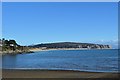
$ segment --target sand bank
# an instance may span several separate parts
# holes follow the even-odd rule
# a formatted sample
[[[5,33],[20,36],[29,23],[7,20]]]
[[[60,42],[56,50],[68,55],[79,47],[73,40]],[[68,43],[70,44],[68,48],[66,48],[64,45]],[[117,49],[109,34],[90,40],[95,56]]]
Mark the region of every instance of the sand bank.
[[[92,49],[82,48],[63,48],[51,49],[44,49],[38,48],[34,48],[29,50],[34,52],[39,51],[44,51],[57,50],[90,50]]]
[[[118,74],[116,73],[105,73],[91,72],[87,72],[73,71],[61,71],[47,70],[3,70],[2,73],[2,77],[5,78],[118,78]]]

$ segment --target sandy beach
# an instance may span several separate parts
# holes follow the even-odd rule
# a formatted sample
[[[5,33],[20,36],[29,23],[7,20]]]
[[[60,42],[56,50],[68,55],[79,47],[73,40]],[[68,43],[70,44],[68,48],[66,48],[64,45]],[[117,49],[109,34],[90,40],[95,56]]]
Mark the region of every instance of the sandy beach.
[[[38,48],[34,48],[29,50],[35,52],[40,51],[44,51],[57,50],[90,50],[92,49],[82,48],[63,48],[51,49],[44,49]],[[98,50],[102,50],[100,49],[95,49]],[[93,48],[92,50],[94,50]]]
[[[118,74],[116,73],[105,73],[91,72],[84,72],[80,71],[82,72],[78,71],[61,71],[47,70],[3,70],[2,73],[2,77],[5,78],[118,78]]]

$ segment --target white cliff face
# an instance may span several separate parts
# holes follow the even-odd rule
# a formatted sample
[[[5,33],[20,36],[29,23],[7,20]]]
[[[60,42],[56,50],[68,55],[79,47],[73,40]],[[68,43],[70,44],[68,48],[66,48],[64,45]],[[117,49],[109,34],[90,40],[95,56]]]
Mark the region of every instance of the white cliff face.
[[[109,45],[110,48],[114,49],[118,49],[118,40],[111,40],[109,41],[99,41],[93,42],[91,43],[96,43],[100,44]]]
[[[103,47],[101,48],[105,49],[109,49],[113,48],[109,45],[103,45]]]
[[[97,45],[79,45],[79,48],[83,48],[92,49],[109,49],[113,48],[109,45],[101,45],[95,44]]]

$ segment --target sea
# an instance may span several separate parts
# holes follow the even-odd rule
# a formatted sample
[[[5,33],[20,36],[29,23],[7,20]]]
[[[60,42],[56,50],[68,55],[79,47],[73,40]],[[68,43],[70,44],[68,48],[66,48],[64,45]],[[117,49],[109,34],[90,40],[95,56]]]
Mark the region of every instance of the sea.
[[[34,69],[39,70],[68,70],[79,71],[96,72],[110,72],[115,73],[119,71],[118,68],[119,64],[118,51],[117,49],[100,49],[98,50],[56,50],[42,51],[38,51],[34,53],[15,54],[11,55],[10,54],[4,55],[2,57],[2,69],[11,69],[28,70],[26,69],[30,70]]]

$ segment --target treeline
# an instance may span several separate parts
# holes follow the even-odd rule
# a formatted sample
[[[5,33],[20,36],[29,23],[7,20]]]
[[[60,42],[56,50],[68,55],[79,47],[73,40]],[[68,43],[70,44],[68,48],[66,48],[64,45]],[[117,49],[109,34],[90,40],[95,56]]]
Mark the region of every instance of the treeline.
[[[22,46],[18,44],[17,43],[15,40],[8,40],[4,38],[2,39],[0,39],[0,46],[3,52],[4,51],[11,51],[9,50],[16,51],[18,50],[23,51],[27,51],[28,49],[28,47],[26,46]]]

